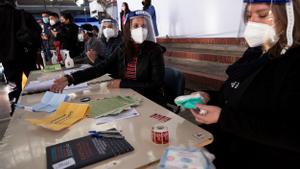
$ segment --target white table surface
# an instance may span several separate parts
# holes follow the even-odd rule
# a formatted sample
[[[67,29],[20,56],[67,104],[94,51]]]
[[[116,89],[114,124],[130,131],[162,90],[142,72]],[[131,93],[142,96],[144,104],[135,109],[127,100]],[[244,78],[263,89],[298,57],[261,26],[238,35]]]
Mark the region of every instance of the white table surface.
[[[46,168],[46,147],[80,137],[88,135],[88,131],[93,130],[104,130],[114,128],[121,130],[127,141],[134,147],[134,151],[85,167],[86,168],[109,169],[155,168],[165,148],[172,145],[177,146],[203,146],[212,142],[213,136],[208,132],[144,97],[131,89],[108,89],[99,85],[93,85],[90,89],[71,94],[72,98],[71,102],[79,102],[80,98],[88,96],[92,98],[101,98],[120,95],[125,96],[130,96],[143,100],[142,104],[135,109],[142,115],[136,117],[101,125],[96,125],[96,119],[86,118],[76,123],[69,128],[58,132],[51,131],[31,124],[24,120],[28,118],[39,118],[46,117],[49,113],[39,112],[31,112],[21,109],[17,109],[12,118],[3,139],[0,143],[0,169],[41,169]],[[163,145],[156,145],[151,140],[151,127],[161,122],[149,116],[155,113],[167,116],[172,119],[163,124],[167,126],[169,130],[169,144]],[[21,96],[19,104],[30,105],[39,102],[44,93],[28,95]],[[55,73],[38,73],[34,72],[28,80],[36,80],[36,78],[52,77]],[[199,139],[193,135],[201,132],[204,137]]]

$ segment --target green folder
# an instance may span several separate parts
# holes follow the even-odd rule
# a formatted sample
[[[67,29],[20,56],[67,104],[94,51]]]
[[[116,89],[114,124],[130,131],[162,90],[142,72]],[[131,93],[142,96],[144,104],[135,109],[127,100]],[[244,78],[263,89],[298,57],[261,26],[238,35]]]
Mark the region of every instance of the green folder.
[[[61,65],[59,64],[54,64],[52,65],[46,65],[43,71],[46,72],[52,72],[57,71],[62,69]]]
[[[89,114],[88,112],[88,117],[95,118],[97,118],[110,115],[114,115],[118,114],[127,109],[131,107],[138,106],[140,103],[140,101],[133,98],[129,96],[113,96],[115,97],[106,98],[98,100],[93,100],[89,102],[91,108]]]

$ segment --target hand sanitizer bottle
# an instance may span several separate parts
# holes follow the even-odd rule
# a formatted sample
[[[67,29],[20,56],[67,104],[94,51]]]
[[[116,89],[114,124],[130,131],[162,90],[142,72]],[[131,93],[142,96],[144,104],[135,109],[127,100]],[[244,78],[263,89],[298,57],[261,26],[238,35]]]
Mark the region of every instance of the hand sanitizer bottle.
[[[43,68],[45,68],[46,64],[45,54],[44,51],[41,51],[41,55],[43,63]]]
[[[71,58],[68,50],[66,50],[65,53],[66,57],[65,62],[65,66],[66,68],[70,68],[74,67],[74,62],[72,58]]]
[[[51,60],[52,64],[58,64],[57,60],[57,56],[56,51],[52,51],[52,56]]]

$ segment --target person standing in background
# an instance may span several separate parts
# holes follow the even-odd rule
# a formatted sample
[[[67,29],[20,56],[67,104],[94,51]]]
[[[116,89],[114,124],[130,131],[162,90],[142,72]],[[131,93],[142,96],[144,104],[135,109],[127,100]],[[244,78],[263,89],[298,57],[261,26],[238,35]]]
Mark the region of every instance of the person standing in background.
[[[130,12],[131,12],[130,10],[127,2],[123,2],[121,7],[120,18],[121,31],[123,31],[125,24],[126,15]]]
[[[44,11],[44,13],[43,11],[41,15],[42,17],[42,21],[43,23],[42,28],[42,32],[41,36],[42,40],[42,49],[45,55],[45,59],[48,61],[51,60],[52,55],[50,51],[50,49],[49,38],[51,33],[50,28],[49,17],[49,13],[48,11]]]
[[[66,49],[69,50],[71,58],[73,58],[77,56],[79,52],[77,49],[78,43],[77,44],[78,31],[78,27],[77,25],[73,23],[73,16],[69,13],[63,13],[62,15],[61,13],[60,21],[62,25],[62,27],[61,32],[58,32],[56,36],[56,37],[60,42],[61,40],[62,49]]]
[[[143,6],[143,10],[148,12],[151,16],[154,29],[155,35],[155,36],[159,36],[159,33],[157,27],[156,16],[156,12],[154,7],[151,3],[151,0],[143,0],[142,2]]]
[[[60,52],[61,48],[61,43],[60,39],[57,38],[57,34],[61,32],[62,28],[62,26],[59,20],[59,15],[57,13],[51,12],[49,15],[49,21],[51,28],[50,26],[50,31],[51,33],[49,39],[50,49],[52,50],[56,50],[57,56],[57,61],[60,62],[62,61],[62,57]]]
[[[94,25],[93,26],[93,31],[92,31],[94,35],[96,38],[100,37],[99,34],[99,30],[98,26]]]
[[[31,14],[23,10],[19,10],[15,8],[15,0],[0,0],[0,23],[1,27],[0,36],[0,62],[2,62],[4,68],[4,72],[8,82],[14,86],[13,90],[8,94],[11,105],[11,116],[14,111],[14,105],[18,100],[20,94],[22,90],[22,78],[23,72],[27,77],[31,71],[36,69],[37,52],[41,45],[41,38],[40,36],[42,29]]]
[[[49,17],[50,31],[49,29],[50,35],[50,48],[53,49],[54,49],[53,44],[54,46],[54,41],[55,41],[59,40],[57,39],[57,35],[60,31],[61,33],[62,28],[61,24],[59,20],[59,15],[57,13],[51,12],[50,14],[49,12]]]

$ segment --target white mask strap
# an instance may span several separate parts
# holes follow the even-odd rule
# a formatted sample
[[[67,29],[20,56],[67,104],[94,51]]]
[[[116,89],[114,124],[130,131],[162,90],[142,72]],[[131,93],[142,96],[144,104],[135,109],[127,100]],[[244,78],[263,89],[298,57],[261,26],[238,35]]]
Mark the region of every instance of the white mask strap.
[[[292,0],[291,1],[286,3],[287,20],[287,25],[286,34],[287,42],[286,46],[282,49],[281,54],[285,54],[288,49],[293,45],[293,32],[294,24],[295,20],[294,15],[293,3]]]

